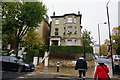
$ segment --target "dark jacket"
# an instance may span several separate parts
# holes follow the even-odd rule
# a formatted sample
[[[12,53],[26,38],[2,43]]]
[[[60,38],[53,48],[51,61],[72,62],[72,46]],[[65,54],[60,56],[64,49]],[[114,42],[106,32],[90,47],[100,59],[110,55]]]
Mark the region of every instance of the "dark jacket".
[[[75,70],[82,69],[83,69],[87,70],[87,63],[85,59],[78,59],[76,63]]]

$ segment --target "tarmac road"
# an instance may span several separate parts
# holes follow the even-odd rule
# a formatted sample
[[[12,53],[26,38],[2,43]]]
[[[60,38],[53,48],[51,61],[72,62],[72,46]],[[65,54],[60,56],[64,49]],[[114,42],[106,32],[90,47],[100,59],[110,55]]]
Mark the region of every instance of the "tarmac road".
[[[56,72],[56,67],[39,67],[41,68],[37,68],[34,72],[23,72],[19,73],[14,71],[10,71],[6,70],[0,71],[2,74],[2,80],[79,80],[78,76],[78,72],[76,71],[72,68],[60,68],[60,71],[58,72]],[[93,79],[94,80],[92,76],[93,76],[93,71],[91,68],[88,72],[87,70],[87,79],[85,80],[92,80]],[[120,80],[120,77],[112,79],[113,80]]]

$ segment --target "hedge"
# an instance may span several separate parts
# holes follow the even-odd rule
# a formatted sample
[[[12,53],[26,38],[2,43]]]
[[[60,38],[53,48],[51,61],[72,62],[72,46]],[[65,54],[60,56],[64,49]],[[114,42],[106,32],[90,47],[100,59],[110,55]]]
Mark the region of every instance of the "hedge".
[[[33,62],[33,57],[38,57],[39,55],[39,51],[34,49],[31,49],[27,51],[27,53],[25,61],[29,62]]]
[[[50,52],[53,53],[83,53],[83,46],[50,46]],[[93,48],[90,46],[86,46],[85,49],[85,53],[93,53]]]

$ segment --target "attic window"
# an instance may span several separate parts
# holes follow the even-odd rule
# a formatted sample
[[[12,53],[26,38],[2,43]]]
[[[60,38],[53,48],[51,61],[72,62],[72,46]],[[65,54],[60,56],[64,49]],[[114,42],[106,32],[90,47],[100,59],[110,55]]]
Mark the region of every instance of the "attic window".
[[[68,23],[72,23],[72,17],[68,17]]]
[[[59,24],[59,19],[56,19],[55,22],[55,24]]]

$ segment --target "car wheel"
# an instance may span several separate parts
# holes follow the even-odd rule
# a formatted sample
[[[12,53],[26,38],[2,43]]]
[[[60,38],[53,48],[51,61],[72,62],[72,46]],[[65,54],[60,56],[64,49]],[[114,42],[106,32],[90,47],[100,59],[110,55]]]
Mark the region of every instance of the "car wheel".
[[[20,72],[24,71],[23,70],[23,67],[21,66],[19,66],[17,71]]]

